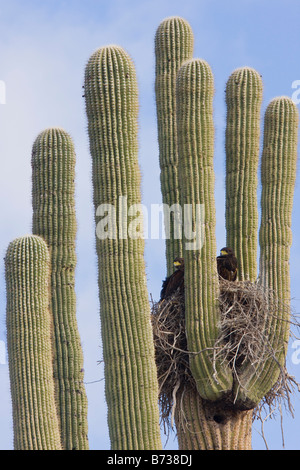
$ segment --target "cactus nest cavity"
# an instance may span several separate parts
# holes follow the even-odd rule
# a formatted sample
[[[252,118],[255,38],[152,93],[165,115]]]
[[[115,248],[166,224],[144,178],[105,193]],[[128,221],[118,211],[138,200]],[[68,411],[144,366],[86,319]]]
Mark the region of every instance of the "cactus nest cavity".
[[[273,291],[264,287],[258,282],[243,281],[233,282],[221,280],[219,301],[220,309],[220,334],[215,344],[211,349],[211,355],[213,364],[225,362],[230,366],[235,381],[239,381],[239,374],[245,364],[250,363],[255,367],[269,360],[275,361],[279,351],[274,351],[270,341],[270,328],[271,318],[281,312],[282,318],[288,318],[283,312],[291,308],[278,299]],[[196,389],[196,385],[189,366],[189,355],[194,354],[201,354],[201,351],[195,352],[188,352],[185,330],[185,320],[184,297],[177,291],[170,299],[152,303],[152,319],[159,387],[159,398],[162,420],[166,425],[172,423],[176,405],[182,392],[186,386]],[[277,382],[254,409],[254,416],[260,418],[264,409],[270,416],[280,403],[284,403],[292,414],[292,407],[290,397],[296,384],[299,392],[299,385],[286,369],[278,364],[280,371]],[[299,326],[296,320],[289,323]],[[281,344],[282,350],[286,349],[287,345]],[[230,399],[234,408],[234,396]],[[225,406],[228,407],[228,399]]]

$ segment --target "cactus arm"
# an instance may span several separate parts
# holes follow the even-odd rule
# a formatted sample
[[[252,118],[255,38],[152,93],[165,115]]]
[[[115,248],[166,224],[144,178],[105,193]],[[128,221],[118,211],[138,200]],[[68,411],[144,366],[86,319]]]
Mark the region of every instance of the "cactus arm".
[[[294,191],[296,178],[297,149],[298,112],[297,107],[289,97],[280,97],[272,100],[266,110],[265,119],[264,145],[263,149],[261,173],[262,187],[261,207],[262,211],[262,221],[260,231],[260,245],[261,249],[260,262],[260,271],[261,281],[265,286],[275,290],[279,298],[286,302],[290,302],[290,278],[289,259],[292,236],[291,228]]]
[[[262,81],[258,72],[248,67],[243,67],[234,71],[228,79],[226,90],[227,118],[226,133],[226,208],[225,212],[227,245],[233,249],[238,259],[238,279],[255,281],[257,274],[257,240],[258,224],[257,193],[260,131],[260,112],[262,100]]]
[[[292,240],[291,223],[294,190],[296,175],[297,149],[298,109],[290,98],[280,97],[272,100],[268,106],[265,115],[263,152],[262,156],[261,175],[262,188],[261,205],[262,216],[260,231],[260,281],[264,287],[274,290],[279,300],[278,309],[268,321],[269,341],[273,356],[257,369],[252,370],[249,365],[239,378],[243,386],[238,392],[238,399],[247,397],[257,404],[276,382],[280,372],[280,368],[284,367],[289,335],[289,311],[287,307],[290,303],[290,282],[289,259]]]
[[[186,331],[189,351],[197,354],[192,354],[190,358],[190,366],[200,395],[204,398],[214,400],[219,399],[230,390],[232,385],[232,375],[226,364],[217,364],[214,371],[212,349],[218,334],[219,312],[217,300],[219,290],[217,271],[215,259],[216,255],[215,222],[213,158],[214,146],[214,132],[212,103],[214,90],[213,77],[210,67],[204,60],[194,59],[183,64],[177,76],[177,114],[180,186],[182,207],[184,207],[184,229],[202,229],[201,237],[203,242],[195,249],[188,249],[189,238],[184,236],[185,280],[185,297]],[[186,204],[192,205],[193,211],[191,220],[186,220]],[[201,220],[197,216],[197,205],[203,209]]]
[[[7,340],[13,413],[14,443],[15,450],[61,450],[59,423],[56,410],[53,374],[53,364],[51,334],[52,336],[52,323],[49,308],[49,289],[50,259],[46,243],[39,237],[31,236],[17,238],[8,245],[5,261],[5,267],[7,302],[6,320],[7,324]]]
[[[83,357],[76,317],[75,273],[76,261],[75,245],[76,231],[76,223],[74,189],[75,173],[75,154],[74,147],[71,137],[61,128],[51,128],[45,130],[38,135],[33,145],[32,154],[32,194],[33,216],[33,233],[44,238],[49,247],[51,259],[51,308],[54,324],[54,373],[63,448],[83,450],[88,448],[87,425],[87,400],[83,380]]]
[[[183,62],[192,58],[193,52],[193,33],[188,22],[180,17],[171,17],[164,20],[159,26],[156,32],[155,39],[155,50],[156,64],[155,87],[158,130],[159,152],[161,189],[163,201],[169,208],[175,204],[180,204],[178,174],[177,124],[176,123],[176,77],[179,69]],[[177,256],[182,256],[182,238],[174,238],[174,218],[171,212],[170,219],[170,236],[166,238],[167,275],[169,275],[174,271],[173,262]]]
[[[158,405],[158,388],[152,331],[150,320],[150,307],[146,283],[144,256],[144,242],[141,222],[140,232],[130,237],[119,222],[121,216],[126,223],[124,208],[129,211],[131,206],[141,202],[140,187],[140,174],[138,164],[138,94],[135,69],[132,60],[124,50],[117,46],[108,46],[99,49],[91,56],[87,64],[85,74],[85,94],[91,157],[92,155],[94,203],[96,214],[100,215],[97,208],[104,204],[110,204],[115,211],[117,222],[108,236],[97,232],[96,245],[98,260],[98,274],[105,375],[106,397],[108,408],[108,422],[112,449],[154,449],[161,448]]]

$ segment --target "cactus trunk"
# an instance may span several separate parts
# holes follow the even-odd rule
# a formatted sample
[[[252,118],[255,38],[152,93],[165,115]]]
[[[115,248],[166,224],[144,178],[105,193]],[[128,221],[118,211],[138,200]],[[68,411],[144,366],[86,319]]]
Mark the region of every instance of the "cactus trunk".
[[[54,325],[54,375],[63,449],[88,450],[87,421],[87,400],[83,380],[84,376],[83,367],[83,356],[77,324],[76,312],[75,278],[76,256],[75,248],[76,228],[75,203],[74,193],[75,177],[75,155],[74,146],[71,138],[64,130],[57,128],[50,128],[40,133],[33,144],[32,155],[32,194],[33,216],[33,233],[44,238],[49,247],[51,260],[51,308]]]
[[[108,421],[112,449],[157,449],[161,447],[159,423],[158,400],[158,389],[152,331],[150,321],[150,308],[146,282],[144,255],[143,223],[136,210],[141,212],[140,175],[138,164],[138,93],[135,69],[131,59],[123,49],[117,46],[109,46],[98,49],[91,57],[86,67],[85,78],[85,91],[89,136],[93,167],[93,183],[97,228],[96,246],[98,258],[98,271],[106,393],[108,409]]]
[[[13,413],[14,443],[15,450],[61,450],[59,423],[56,410],[53,374],[53,362],[51,337],[53,325],[49,309],[49,293],[50,259],[46,243],[40,237],[32,236],[17,238],[9,244],[6,255],[5,265],[7,300],[7,340]]]
[[[239,411],[225,410],[222,404],[215,406],[215,404],[207,402],[200,397],[193,389],[186,387],[180,400],[181,413],[175,413],[176,429],[177,427],[179,449],[184,450],[251,450],[252,424],[252,411]]]

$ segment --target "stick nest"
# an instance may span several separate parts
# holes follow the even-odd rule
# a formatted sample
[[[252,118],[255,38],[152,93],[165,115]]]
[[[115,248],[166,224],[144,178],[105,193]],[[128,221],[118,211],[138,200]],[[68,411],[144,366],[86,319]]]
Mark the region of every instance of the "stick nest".
[[[231,282],[220,279],[220,294],[219,298],[220,314],[219,336],[212,351],[212,359],[213,363],[225,361],[231,367],[234,380],[239,380],[239,373],[245,362],[251,363],[256,369],[266,361],[272,359],[277,362],[276,357],[280,351],[286,350],[288,344],[272,345],[270,339],[272,335],[272,323],[277,315],[281,318],[289,318],[290,307],[277,299],[274,292],[263,287],[258,282],[254,283],[247,281]],[[184,296],[177,291],[167,300],[160,301],[152,304],[152,319],[159,387],[159,400],[163,422],[169,426],[173,419],[177,400],[185,386],[196,389],[196,385],[189,367],[189,355],[194,353],[188,353],[185,329],[185,319]],[[278,380],[254,411],[254,416],[260,417],[262,410],[268,407],[271,414],[282,400],[288,405],[288,409],[292,412],[290,397],[295,384],[300,389],[294,378],[288,374],[286,368],[278,365],[280,370]],[[291,321],[281,320],[284,328],[289,328]]]

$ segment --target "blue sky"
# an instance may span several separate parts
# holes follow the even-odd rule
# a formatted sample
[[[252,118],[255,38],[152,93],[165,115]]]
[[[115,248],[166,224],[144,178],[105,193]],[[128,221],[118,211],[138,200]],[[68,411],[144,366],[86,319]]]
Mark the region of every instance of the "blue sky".
[[[31,148],[36,135],[46,127],[57,126],[65,128],[73,137],[77,155],[76,180],[76,201],[78,226],[77,249],[78,260],[76,277],[77,313],[85,360],[86,382],[95,382],[86,384],[89,403],[89,440],[92,449],[109,449],[104,392],[103,368],[98,363],[102,355],[100,329],[91,178],[91,164],[82,87],[85,63],[97,47],[109,44],[117,44],[125,48],[134,60],[137,72],[140,100],[139,133],[143,204],[161,203],[154,88],[154,36],[159,23],[168,16],[179,15],[188,20],[194,30],[195,44],[195,55],[208,61],[214,73],[216,90],[214,103],[217,234],[218,249],[223,246],[225,240],[224,217],[224,134],[226,113],[224,99],[225,84],[230,74],[235,68],[246,65],[253,67],[261,73],[264,85],[262,115],[271,98],[280,95],[293,96],[292,82],[300,80],[299,61],[299,27],[300,5],[297,0],[203,0],[109,0],[46,0],[42,1],[20,0],[0,1],[0,79],[6,84],[6,104],[0,104],[0,155],[1,161],[0,184],[0,259],[4,257],[8,243],[14,238],[31,232]],[[148,287],[154,298],[158,297],[165,273],[164,240],[147,240],[145,253],[147,268]],[[291,250],[292,304],[294,312],[300,312],[299,280],[300,276],[300,223],[299,210],[300,186],[297,180],[293,218],[293,245]],[[13,437],[7,364],[0,364],[0,449],[10,449],[13,445]],[[293,400],[295,415],[294,420],[284,413],[285,449],[300,449],[300,402],[298,393]],[[264,432],[270,449],[282,449],[280,417],[264,424]],[[3,260],[0,264],[0,341],[5,342],[5,295]],[[264,449],[259,423],[254,423],[253,448]],[[300,365],[293,364],[291,347],[287,360],[288,370],[300,381]],[[176,448],[176,442],[171,435],[166,448]]]

